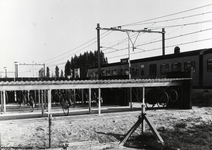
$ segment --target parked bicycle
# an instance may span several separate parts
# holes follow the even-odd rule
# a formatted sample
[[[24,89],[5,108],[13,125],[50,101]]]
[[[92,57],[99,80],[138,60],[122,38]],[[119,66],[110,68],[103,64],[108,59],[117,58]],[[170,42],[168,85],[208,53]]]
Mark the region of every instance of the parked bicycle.
[[[23,91],[18,91],[17,94],[17,106],[20,108],[22,104],[24,105],[28,103],[28,97],[27,99],[28,96],[26,95],[28,94]]]
[[[58,95],[59,101],[61,105],[64,115],[66,115],[66,117],[69,113],[69,109],[72,105],[74,108],[75,104],[73,101],[72,103],[73,95],[71,92],[65,91],[61,91],[63,92],[59,92]]]
[[[153,108],[157,103],[158,107],[166,107],[169,102],[171,101],[173,103],[177,101],[178,99],[178,95],[177,90],[174,89],[169,87],[163,88],[159,87],[161,88],[152,88],[147,91],[146,98],[146,106],[148,107],[147,103],[148,104],[152,105]]]
[[[70,106],[75,107],[75,101],[77,98],[79,102],[79,99],[82,103],[81,99],[82,99],[80,92],[79,94],[79,91],[69,90],[61,90],[54,93],[54,101],[57,101],[58,98],[58,102],[59,101],[63,111],[64,115],[66,115],[66,117],[69,113],[69,108],[72,107]],[[99,100],[97,91],[93,90],[91,92],[91,103],[93,103],[98,106],[99,102],[98,100]],[[85,102],[87,101],[88,103],[89,99],[89,96],[88,91],[85,91],[85,98],[84,96]],[[103,103],[103,100],[101,96],[100,102]]]

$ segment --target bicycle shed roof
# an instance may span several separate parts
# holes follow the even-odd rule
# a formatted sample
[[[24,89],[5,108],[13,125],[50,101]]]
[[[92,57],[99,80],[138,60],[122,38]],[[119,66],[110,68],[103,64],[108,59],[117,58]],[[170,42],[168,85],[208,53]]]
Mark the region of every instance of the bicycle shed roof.
[[[191,80],[191,78],[165,78],[163,79],[135,79],[115,80],[71,80],[73,81],[68,80],[64,81],[20,81],[4,82],[0,82],[0,91],[5,91],[32,90],[44,90],[63,89],[76,89],[105,88],[120,88],[141,87],[150,87],[171,86],[177,86],[183,84],[180,82],[187,80]]]

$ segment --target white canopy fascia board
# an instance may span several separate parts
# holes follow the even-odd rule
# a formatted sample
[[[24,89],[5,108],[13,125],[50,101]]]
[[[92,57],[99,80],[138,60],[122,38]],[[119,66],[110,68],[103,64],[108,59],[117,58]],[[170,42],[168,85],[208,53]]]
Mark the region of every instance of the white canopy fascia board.
[[[11,91],[28,90],[45,90],[62,89],[77,89],[102,88],[122,88],[139,87],[152,87],[173,86],[177,86],[181,85],[181,82],[177,81],[168,82],[168,81],[166,82],[157,82],[139,83],[101,83],[81,84],[61,84],[51,85],[53,84],[45,85],[6,85],[0,86],[0,91]]]

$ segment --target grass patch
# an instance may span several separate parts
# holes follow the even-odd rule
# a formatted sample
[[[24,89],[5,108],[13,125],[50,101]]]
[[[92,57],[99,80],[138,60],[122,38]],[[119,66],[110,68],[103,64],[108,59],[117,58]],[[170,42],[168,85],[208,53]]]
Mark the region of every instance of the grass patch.
[[[198,89],[197,91],[197,89],[193,89],[191,95],[192,103],[194,106],[205,107],[212,107],[212,91],[210,90],[202,90]]]
[[[186,130],[182,130],[181,127],[185,125],[181,124],[178,124],[180,125],[175,126],[174,130],[165,130],[165,131],[161,133],[161,135],[166,143],[167,146],[170,147],[176,147],[180,149],[181,150],[191,150],[189,149],[196,150],[211,150],[212,148],[212,124],[204,124],[198,125],[191,127]]]
[[[157,139],[153,134],[152,132],[146,132],[142,135],[137,136],[133,136],[129,138],[125,145],[126,147],[137,148],[142,148],[146,150],[212,150],[212,124],[202,124],[191,127],[187,127],[187,123],[180,122],[174,125],[174,129],[170,130],[166,129],[160,132],[161,137],[162,137],[165,142],[165,146],[163,146],[159,143],[158,143]]]
[[[186,122],[178,122],[180,123],[176,123],[175,126],[177,128],[186,128],[187,124]]]

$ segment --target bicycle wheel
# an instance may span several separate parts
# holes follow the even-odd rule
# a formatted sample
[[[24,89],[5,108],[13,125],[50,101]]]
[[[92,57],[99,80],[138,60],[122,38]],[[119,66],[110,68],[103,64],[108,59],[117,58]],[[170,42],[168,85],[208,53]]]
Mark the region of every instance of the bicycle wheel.
[[[67,100],[65,100],[60,104],[62,105],[62,109],[65,116],[66,114],[66,117],[69,113],[69,104]]]
[[[158,106],[159,107],[166,107],[168,103],[169,99],[169,98],[168,94],[164,91],[162,92],[161,93],[159,97],[158,104],[157,102]]]
[[[169,93],[169,97],[171,102],[176,102],[178,99],[178,94],[176,90],[172,89],[171,89]]]
[[[20,109],[21,105],[21,101],[18,100],[17,103],[17,105]]]

